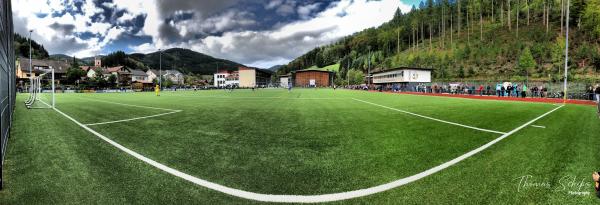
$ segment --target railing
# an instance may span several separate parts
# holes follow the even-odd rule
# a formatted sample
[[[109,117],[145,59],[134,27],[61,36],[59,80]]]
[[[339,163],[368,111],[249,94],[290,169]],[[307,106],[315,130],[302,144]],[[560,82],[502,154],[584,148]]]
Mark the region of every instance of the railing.
[[[13,43],[13,31],[11,1],[0,1],[0,129],[0,190],[2,187],[4,179],[2,173],[7,147],[13,115],[16,94],[15,89],[16,82],[15,79],[15,61]]]

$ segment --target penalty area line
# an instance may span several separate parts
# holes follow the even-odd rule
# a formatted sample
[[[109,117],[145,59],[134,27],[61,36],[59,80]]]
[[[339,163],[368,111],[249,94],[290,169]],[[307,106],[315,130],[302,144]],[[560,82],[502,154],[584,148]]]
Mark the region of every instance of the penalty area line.
[[[384,108],[396,111],[415,116],[427,119],[444,123],[462,127],[473,129],[475,130],[487,132],[499,134],[505,134],[507,133],[503,132],[492,130],[475,127],[457,123],[443,120],[431,117],[418,114],[403,110],[386,106],[358,99],[354,98],[352,98],[353,100],[364,103]]]
[[[177,113],[182,111],[180,110],[175,110],[175,111],[164,113],[153,115],[148,116],[138,117],[127,119],[111,121],[95,123],[85,124],[87,126],[91,126],[109,124],[123,122],[150,118],[162,116]]]
[[[182,110],[177,110],[165,108],[154,107],[138,105],[129,104],[116,102],[109,101],[97,99],[94,99],[79,97],[87,100],[101,102],[113,104],[127,106],[134,107],[151,109],[169,111],[173,111],[173,112],[177,111],[178,112]]]
[[[480,147],[466,153],[456,158],[434,167],[414,175],[403,178],[384,184],[372,187],[351,191],[327,194],[315,195],[279,195],[255,193],[225,186],[195,177],[177,170],[155,161],[125,147],[110,139],[78,121],[66,114],[56,108],[53,109],[76,124],[108,143],[130,155],[150,165],[170,174],[200,186],[230,195],[246,199],[265,202],[296,203],[317,203],[337,201],[361,197],[378,193],[392,189],[418,180],[438,172],[472,156],[486,149],[507,137],[528,126],[540,119],[563,107],[561,106],[553,109],[495,139]]]

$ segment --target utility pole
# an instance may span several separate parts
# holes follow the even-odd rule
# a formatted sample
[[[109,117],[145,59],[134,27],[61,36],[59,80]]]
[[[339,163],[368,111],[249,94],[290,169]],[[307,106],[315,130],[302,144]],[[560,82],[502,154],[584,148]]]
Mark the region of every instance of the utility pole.
[[[32,66],[32,45],[31,47],[32,42],[31,41],[31,37],[33,30],[29,30],[29,68],[30,84],[31,91],[33,91],[32,83],[33,83]]]
[[[219,65],[217,61],[216,64],[216,70],[215,75],[218,76],[219,70]],[[215,76],[214,81],[216,81],[212,83],[217,83],[216,87],[217,86],[218,87],[219,86],[217,82],[217,78]]]
[[[370,72],[371,56],[371,48],[369,45],[368,60],[368,70],[367,80],[368,82],[366,83],[370,86],[371,79],[370,78],[371,72]]]
[[[162,49],[159,49],[159,90],[162,90]]]
[[[350,58],[347,60],[349,61],[347,67],[347,85],[349,86],[350,85],[349,80],[349,78],[350,66],[351,68],[350,63]]]
[[[569,36],[569,12],[570,0],[567,0],[566,17],[566,40],[565,38],[566,43],[565,52],[565,64],[564,83],[564,90],[563,103],[566,103],[567,97],[567,87],[568,67],[568,50],[569,46],[568,42]]]

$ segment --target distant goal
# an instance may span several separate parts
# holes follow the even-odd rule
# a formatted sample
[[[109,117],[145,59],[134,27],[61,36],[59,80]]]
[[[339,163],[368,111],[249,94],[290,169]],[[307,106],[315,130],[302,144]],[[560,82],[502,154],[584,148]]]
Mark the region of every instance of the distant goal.
[[[25,104],[28,109],[51,109],[55,107],[55,86],[54,69],[53,68],[43,70],[41,74],[30,79],[29,93],[29,97],[26,99]]]

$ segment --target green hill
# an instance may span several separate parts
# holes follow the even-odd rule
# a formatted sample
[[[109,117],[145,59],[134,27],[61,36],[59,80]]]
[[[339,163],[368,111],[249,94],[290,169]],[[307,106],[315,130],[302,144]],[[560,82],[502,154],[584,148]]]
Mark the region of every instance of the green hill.
[[[227,60],[215,58],[210,56],[187,49],[177,48],[171,48],[162,52],[162,69],[176,69],[185,73],[206,74],[212,74],[218,69],[235,69],[242,64]],[[129,58],[150,68],[159,68],[159,52],[153,52],[155,53],[144,54],[136,53],[129,55]]]
[[[22,36],[16,33],[14,35],[14,43],[13,41],[16,56],[19,57],[29,57],[29,52],[30,44],[31,42],[32,53],[31,51],[32,58],[41,59],[45,59],[49,57],[48,51],[45,49],[43,45],[39,44],[34,40],[29,41],[29,38],[25,37]]]
[[[381,70],[401,66],[432,67],[435,80],[462,80],[523,79],[527,76],[533,80],[559,81],[564,71],[564,39],[566,26],[561,27],[561,1],[536,0],[520,1],[452,1],[444,0],[436,1],[428,0],[404,15],[398,10],[392,20],[376,28],[371,28],[343,38],[332,44],[316,48],[301,56],[278,70],[280,74],[291,71],[340,63],[340,76],[345,76],[349,68],[367,73],[370,55],[371,70]],[[570,80],[581,81],[591,81],[600,80],[600,0],[571,0],[570,10],[569,57],[569,66]],[[529,49],[535,63],[531,65],[523,65],[519,60],[526,49]]]

